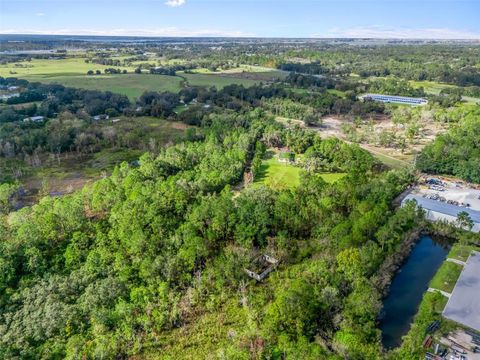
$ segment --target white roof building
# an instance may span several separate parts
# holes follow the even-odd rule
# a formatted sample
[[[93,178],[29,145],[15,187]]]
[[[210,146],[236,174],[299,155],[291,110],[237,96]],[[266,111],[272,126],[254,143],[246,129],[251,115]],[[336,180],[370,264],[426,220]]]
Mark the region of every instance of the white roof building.
[[[413,105],[424,105],[428,103],[428,100],[421,98],[408,97],[391,95],[375,94],[366,94],[362,96],[359,98],[364,99],[369,99],[386,103],[395,103]]]
[[[24,122],[43,122],[45,118],[43,117],[45,116],[31,116],[33,117],[28,117],[23,119]]]

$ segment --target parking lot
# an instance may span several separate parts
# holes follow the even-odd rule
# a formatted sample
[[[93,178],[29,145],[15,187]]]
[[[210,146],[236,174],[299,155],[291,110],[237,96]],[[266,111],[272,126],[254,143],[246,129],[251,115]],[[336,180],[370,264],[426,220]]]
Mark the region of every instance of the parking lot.
[[[480,189],[475,188],[471,185],[462,182],[458,182],[432,177],[425,177],[421,179],[420,185],[413,190],[412,193],[430,199],[465,208],[476,211],[480,211]]]

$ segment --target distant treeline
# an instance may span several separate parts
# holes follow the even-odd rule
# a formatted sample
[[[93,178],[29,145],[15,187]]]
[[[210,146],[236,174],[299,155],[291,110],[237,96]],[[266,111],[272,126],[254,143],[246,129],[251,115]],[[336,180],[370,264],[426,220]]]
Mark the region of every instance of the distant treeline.
[[[288,71],[312,75],[316,75],[328,73],[328,69],[324,67],[318,62],[311,63],[283,63],[277,66],[279,70]]]

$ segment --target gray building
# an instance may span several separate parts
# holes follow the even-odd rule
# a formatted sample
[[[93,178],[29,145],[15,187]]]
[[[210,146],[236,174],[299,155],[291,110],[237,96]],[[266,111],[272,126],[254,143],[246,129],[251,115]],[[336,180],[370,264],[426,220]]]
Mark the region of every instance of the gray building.
[[[428,103],[427,99],[399,96],[390,95],[376,94],[366,94],[360,97],[360,98],[364,99],[368,99],[376,101],[378,101],[386,103],[393,103],[413,105],[424,105]]]
[[[435,200],[412,194],[408,194],[402,202],[402,204],[409,200],[415,200],[419,206],[421,206],[426,212],[426,219],[433,221],[446,221],[451,223],[455,223],[460,212],[466,212],[470,217],[473,222],[472,232],[480,232],[480,211],[469,209],[471,208],[462,207]]]
[[[28,117],[23,119],[24,122],[43,122],[45,118],[43,117],[45,116],[31,116],[33,117]]]
[[[480,252],[472,252],[465,265],[444,310],[442,314],[445,318],[452,320],[460,324],[480,332]]]

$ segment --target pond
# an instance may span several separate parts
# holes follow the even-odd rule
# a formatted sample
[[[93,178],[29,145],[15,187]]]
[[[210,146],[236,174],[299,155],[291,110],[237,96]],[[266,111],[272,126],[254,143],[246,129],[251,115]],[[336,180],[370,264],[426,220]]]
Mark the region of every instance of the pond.
[[[444,243],[440,243],[432,239],[430,236],[424,235],[419,240],[412,250],[406,261],[402,266],[393,279],[388,296],[384,299],[382,317],[380,321],[380,329],[382,332],[382,340],[383,346],[387,349],[391,349],[400,345],[402,338],[408,331],[424,294],[427,289],[429,283],[446,257],[450,247]]]

